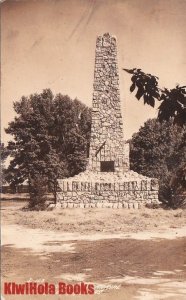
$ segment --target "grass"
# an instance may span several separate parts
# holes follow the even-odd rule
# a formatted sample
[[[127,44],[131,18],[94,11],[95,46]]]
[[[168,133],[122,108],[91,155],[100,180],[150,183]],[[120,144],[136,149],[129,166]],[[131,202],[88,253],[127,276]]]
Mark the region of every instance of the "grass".
[[[23,211],[21,208],[27,204],[23,200],[19,201],[8,200],[2,202],[1,209],[2,207],[2,224],[17,224],[32,228],[41,228],[47,230],[77,232],[75,231],[84,233],[89,232],[93,233],[99,231],[112,233],[125,232],[136,232],[144,230],[151,230],[165,228],[172,228],[172,226],[182,226],[185,224],[186,214],[186,210],[178,209],[175,214],[175,210],[153,209],[143,208],[138,210],[101,208],[85,209],[75,208],[77,209],[55,209],[51,211]]]

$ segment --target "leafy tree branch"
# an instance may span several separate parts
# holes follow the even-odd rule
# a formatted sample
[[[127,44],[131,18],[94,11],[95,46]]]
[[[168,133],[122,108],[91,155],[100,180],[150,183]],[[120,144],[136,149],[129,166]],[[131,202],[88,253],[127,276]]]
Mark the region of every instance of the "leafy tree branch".
[[[159,121],[167,120],[173,119],[174,124],[176,124],[182,127],[186,124],[186,86],[182,86],[176,85],[176,87],[172,89],[163,88],[163,89],[158,86],[158,82],[159,78],[150,74],[146,74],[140,69],[133,68],[135,69],[122,69],[133,76],[131,78],[132,84],[129,91],[134,92],[136,89],[136,94],[135,96],[138,100],[143,99],[145,104],[149,105],[153,107],[155,106],[155,102],[159,100],[160,104],[158,108],[159,112],[158,113],[158,117]]]

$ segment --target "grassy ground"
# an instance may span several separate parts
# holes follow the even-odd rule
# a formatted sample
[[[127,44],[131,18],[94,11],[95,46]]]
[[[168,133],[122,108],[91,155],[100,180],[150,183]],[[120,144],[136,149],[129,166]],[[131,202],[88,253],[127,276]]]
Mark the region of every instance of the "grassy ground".
[[[2,220],[4,224],[17,224],[33,228],[39,228],[47,230],[54,230],[72,232],[79,232],[83,233],[88,232],[92,233],[97,232],[119,233],[124,232],[136,232],[145,230],[154,231],[180,227],[186,223],[186,210],[179,209],[177,210],[165,210],[161,208],[157,209],[153,209],[143,208],[139,210],[115,209],[60,209],[56,209],[52,211],[23,211],[20,209],[27,204],[23,200],[19,201],[3,201],[3,207],[11,206],[15,209],[6,210],[6,214],[2,214]]]
[[[182,210],[145,209],[135,210],[113,209],[56,209],[52,211],[23,211],[22,208],[27,204],[23,197],[20,202],[17,196],[15,200],[4,200],[1,204],[1,216],[2,230],[5,242],[2,248],[2,282],[12,282],[23,283],[31,278],[35,281],[43,279],[47,282],[56,284],[60,281],[77,283],[82,281],[94,283],[96,289],[102,284],[101,294],[77,296],[53,295],[19,296],[13,295],[5,296],[5,300],[42,300],[61,300],[72,300],[76,299],[83,300],[157,300],[163,299],[170,300],[184,300],[186,274],[184,262],[185,250],[185,238],[175,236],[171,239],[167,238],[167,234],[174,231],[175,233],[184,228],[186,219],[186,211]],[[135,233],[140,234],[147,231],[155,234],[164,233],[165,238],[159,237],[154,239],[147,235],[145,239],[137,239]],[[127,234],[124,238],[120,234]],[[92,240],[86,237],[92,236]],[[104,234],[108,234],[105,239]],[[120,288],[115,289],[116,285]]]

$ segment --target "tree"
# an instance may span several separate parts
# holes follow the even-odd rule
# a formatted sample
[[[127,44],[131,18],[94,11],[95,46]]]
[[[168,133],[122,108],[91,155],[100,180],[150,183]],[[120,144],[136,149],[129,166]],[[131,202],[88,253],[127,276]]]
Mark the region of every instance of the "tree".
[[[150,74],[146,74],[140,69],[133,68],[135,69],[122,69],[132,75],[131,79],[132,83],[130,90],[132,93],[136,89],[137,91],[135,96],[139,101],[142,97],[145,105],[146,104],[154,107],[156,101],[160,101],[158,116],[158,120],[162,123],[162,129],[164,125],[162,122],[167,121],[172,121],[174,125],[179,126],[179,130],[177,127],[175,130],[183,132],[181,139],[177,145],[177,152],[179,153],[180,157],[185,158],[184,154],[186,143],[186,133],[185,129],[186,123],[186,86],[181,87],[178,85],[174,88],[169,90],[166,88],[162,89],[158,87],[158,82],[159,78]],[[161,195],[165,199],[167,195],[169,199],[171,196],[170,190],[174,190],[174,194],[179,191],[184,189],[186,185],[186,165],[184,158],[182,163],[178,164],[175,163],[175,169],[171,169],[171,176],[165,176],[167,180],[171,179],[164,187],[164,197],[162,191]],[[176,162],[177,161],[175,157],[172,159],[168,150],[167,156],[167,160],[171,159]],[[170,126],[170,132],[164,129],[168,137],[172,129]],[[136,161],[138,159],[139,152],[138,155],[136,153]],[[151,165],[149,163],[149,170],[151,169]],[[161,185],[161,189],[163,192],[163,185]],[[139,163],[143,165],[143,160]],[[182,184],[177,184],[179,181]],[[168,141],[165,142],[169,145]],[[175,137],[175,141],[177,141]],[[172,184],[176,182],[176,184]],[[147,132],[148,135],[148,129]]]
[[[139,132],[133,135],[131,142],[130,160],[131,164],[131,169],[137,172],[150,177],[155,177],[159,179],[160,185],[159,197],[161,201],[168,204],[172,206],[176,204],[172,202],[172,198],[171,193],[176,190],[176,185],[172,192],[171,189],[170,181],[176,169],[182,166],[186,160],[186,145],[182,147],[183,135],[185,134],[186,130],[185,128],[180,129],[180,126],[174,125],[172,121],[164,121],[160,123],[157,119],[150,119],[140,128]]]
[[[56,202],[57,179],[62,178],[76,174],[82,170],[85,166],[87,145],[84,141],[89,139],[90,133],[90,110],[78,100],[71,100],[68,96],[64,96],[60,94],[54,96],[50,90],[46,89],[40,94],[33,94],[28,97],[22,97],[21,100],[14,103],[14,108],[17,115],[13,121],[9,123],[6,133],[13,135],[14,141],[9,142],[8,147],[11,152],[12,159],[6,173],[6,177],[7,181],[14,185],[22,183],[27,179],[30,189],[30,204],[32,207],[41,200],[47,189],[40,188],[41,185],[35,185],[38,181],[42,182],[42,186],[51,186]],[[78,164],[76,163],[74,169],[70,170],[72,162],[78,160]]]
[[[1,188],[2,186],[5,182],[4,174],[5,166],[4,164],[6,160],[10,153],[11,152],[7,149],[8,148],[4,146],[4,143],[0,143],[0,147],[1,159],[1,169],[0,176],[0,180]]]

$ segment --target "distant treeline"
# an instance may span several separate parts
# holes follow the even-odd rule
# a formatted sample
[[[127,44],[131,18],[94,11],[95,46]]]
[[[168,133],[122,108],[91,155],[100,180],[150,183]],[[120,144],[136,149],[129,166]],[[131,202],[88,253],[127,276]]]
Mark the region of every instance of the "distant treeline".
[[[29,185],[18,185],[14,187],[13,187],[9,185],[4,185],[3,187],[2,185],[1,193],[4,194],[8,194],[23,193],[29,193]],[[48,188],[48,193],[52,193],[52,189],[50,188]]]
[[[29,189],[29,186],[27,185],[21,185],[13,187],[8,185],[4,185],[3,187],[2,185],[2,191],[0,191],[4,194],[11,193],[9,194],[20,193],[28,193]]]

